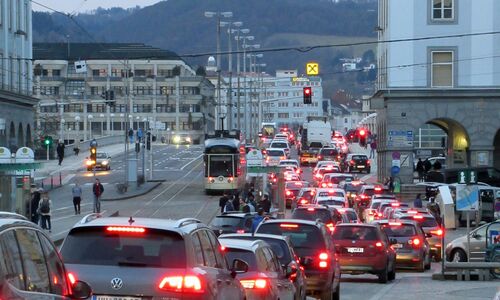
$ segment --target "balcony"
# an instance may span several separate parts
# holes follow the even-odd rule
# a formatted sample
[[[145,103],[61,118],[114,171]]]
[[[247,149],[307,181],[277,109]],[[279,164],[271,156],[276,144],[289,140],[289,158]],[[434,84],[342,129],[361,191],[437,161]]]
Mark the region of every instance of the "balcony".
[[[58,81],[62,82],[64,79],[63,77],[59,76],[42,76],[41,78],[40,76],[40,81]]]

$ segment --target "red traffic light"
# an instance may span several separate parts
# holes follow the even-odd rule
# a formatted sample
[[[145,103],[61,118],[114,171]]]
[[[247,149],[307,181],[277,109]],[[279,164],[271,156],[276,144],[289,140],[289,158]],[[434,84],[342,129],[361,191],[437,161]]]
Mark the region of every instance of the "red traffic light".
[[[359,131],[359,135],[361,136],[365,136],[366,133],[364,129],[362,129]]]
[[[312,92],[311,87],[304,87],[303,90],[304,95],[308,95],[307,96],[312,94]]]

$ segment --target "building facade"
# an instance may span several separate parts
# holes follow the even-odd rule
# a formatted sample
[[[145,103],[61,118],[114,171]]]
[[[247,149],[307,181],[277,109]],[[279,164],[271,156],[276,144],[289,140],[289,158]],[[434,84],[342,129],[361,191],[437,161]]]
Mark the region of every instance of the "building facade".
[[[390,176],[394,151],[409,158],[408,163],[402,166],[397,174],[403,182],[413,182],[412,155],[418,142],[417,133],[429,123],[440,128],[448,135],[443,146],[447,161],[447,167],[458,168],[484,166],[500,166],[500,56],[500,35],[494,33],[500,31],[500,20],[495,16],[500,9],[500,2],[492,0],[479,1],[457,0],[380,0],[379,8],[378,38],[380,42],[378,52],[379,75],[378,80],[378,91],[372,100],[372,108],[377,109],[377,127],[379,142],[378,171],[379,178]],[[399,39],[408,39],[408,41],[385,43]]]
[[[174,53],[141,44],[88,44],[84,43],[60,44],[42,43],[34,45],[35,95],[41,99],[38,109],[37,127],[42,135],[54,135],[71,143],[76,140],[87,140],[97,136],[123,134],[131,128],[135,130],[153,128],[159,137],[171,138],[173,134],[185,134],[191,136],[194,141],[200,141],[206,132],[214,129],[214,87],[204,76],[197,76],[191,68]]]
[[[33,147],[34,106],[37,102],[35,98],[31,97],[32,85],[32,57],[31,2],[27,0],[12,1],[8,0],[0,0],[0,81],[0,120],[0,145],[15,150],[20,147],[25,146]]]

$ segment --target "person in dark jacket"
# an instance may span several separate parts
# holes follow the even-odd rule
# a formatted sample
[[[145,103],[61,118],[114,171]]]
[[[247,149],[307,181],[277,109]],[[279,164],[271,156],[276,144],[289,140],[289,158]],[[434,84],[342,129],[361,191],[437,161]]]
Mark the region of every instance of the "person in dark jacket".
[[[61,164],[64,158],[64,153],[65,147],[64,143],[60,140],[56,149],[57,154],[58,158],[58,165],[62,165]]]
[[[419,182],[423,182],[424,180],[424,173],[425,171],[424,164],[421,159],[420,157],[416,165],[416,170],[418,174]]]
[[[227,201],[229,201],[228,195],[227,192],[224,192],[222,197],[219,200],[219,205],[221,214],[222,213],[224,212],[224,209],[226,205]]]
[[[264,210],[265,213],[269,213],[271,208],[271,203],[267,194],[265,194],[262,199],[259,203],[260,207]]]
[[[419,194],[421,193],[417,194],[415,199],[414,200],[413,206],[416,208],[422,208],[423,206],[422,200],[421,198],[421,194]]]
[[[96,213],[100,213],[100,199],[104,191],[104,187],[103,186],[100,182],[99,179],[96,178],[94,183],[92,189],[94,195],[93,212]]]
[[[233,207],[235,211],[239,211],[240,209],[240,203],[239,194],[237,193],[233,195],[232,201]]]
[[[39,203],[41,199],[41,191],[42,193],[43,189],[35,189],[31,200],[31,221],[36,224],[39,224],[39,215],[38,211]]]

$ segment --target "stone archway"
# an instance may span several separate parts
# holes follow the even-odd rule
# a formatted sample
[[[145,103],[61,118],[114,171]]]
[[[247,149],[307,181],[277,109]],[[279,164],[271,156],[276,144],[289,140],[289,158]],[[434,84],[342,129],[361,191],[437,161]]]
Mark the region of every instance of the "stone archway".
[[[31,130],[31,125],[29,124],[27,124],[26,133],[26,138],[25,143],[27,147],[32,148],[33,148],[33,142]]]
[[[11,121],[9,128],[8,146],[11,151],[12,151],[17,147],[16,142],[17,144],[16,135],[16,130],[14,122]]]
[[[447,164],[446,165],[447,168],[454,167],[463,167],[471,165],[471,160],[469,148],[470,148],[471,142],[468,132],[462,124],[450,118],[437,118],[428,121],[425,123],[434,125],[442,129],[447,134],[447,138],[444,144],[446,160]]]
[[[494,148],[493,155],[493,165],[495,168],[500,170],[500,129],[498,129],[494,138],[493,144]]]
[[[24,133],[23,127],[22,123],[19,123],[18,127],[17,144],[18,147],[22,147],[25,146]]]

